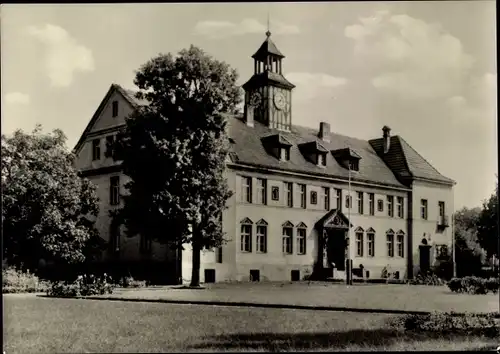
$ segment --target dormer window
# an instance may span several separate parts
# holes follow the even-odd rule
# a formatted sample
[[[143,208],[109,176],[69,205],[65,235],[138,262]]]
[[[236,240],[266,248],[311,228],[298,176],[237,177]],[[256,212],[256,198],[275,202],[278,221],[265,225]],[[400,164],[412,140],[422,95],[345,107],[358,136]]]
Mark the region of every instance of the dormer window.
[[[286,137],[279,133],[261,138],[262,143],[266,151],[270,154],[274,156],[281,161],[290,161],[290,151],[292,144]]]
[[[317,165],[320,166],[326,166],[326,154],[324,153],[318,153],[317,156]]]
[[[279,147],[280,153],[280,160],[283,161],[288,161],[290,158],[290,151],[289,147],[281,147],[280,149]]]
[[[339,164],[345,168],[351,171],[359,171],[359,161],[362,157],[353,150],[354,149],[349,148],[341,149],[330,151]]]

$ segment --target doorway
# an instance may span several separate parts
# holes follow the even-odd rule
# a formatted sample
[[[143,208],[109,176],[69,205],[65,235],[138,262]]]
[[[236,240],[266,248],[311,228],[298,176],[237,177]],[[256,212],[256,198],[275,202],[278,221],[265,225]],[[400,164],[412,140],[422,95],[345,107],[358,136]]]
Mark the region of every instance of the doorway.
[[[334,263],[337,270],[343,271],[345,270],[346,250],[346,244],[345,236],[346,230],[330,229],[332,230],[327,230],[328,239],[327,240],[327,249],[328,267],[332,267],[331,263]]]
[[[431,246],[426,244],[423,244],[419,246],[419,251],[420,271],[421,273],[425,273],[429,271],[430,269],[430,250]]]

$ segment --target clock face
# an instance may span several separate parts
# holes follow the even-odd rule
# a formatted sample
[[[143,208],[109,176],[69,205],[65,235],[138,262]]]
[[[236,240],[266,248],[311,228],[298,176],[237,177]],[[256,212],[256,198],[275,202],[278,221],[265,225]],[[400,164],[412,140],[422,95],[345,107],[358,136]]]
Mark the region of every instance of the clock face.
[[[261,95],[257,92],[255,92],[251,95],[250,100],[250,105],[254,107],[258,107],[260,105],[261,101]]]
[[[277,92],[274,96],[274,103],[277,109],[282,110],[286,107],[286,101],[285,97],[281,92]]]

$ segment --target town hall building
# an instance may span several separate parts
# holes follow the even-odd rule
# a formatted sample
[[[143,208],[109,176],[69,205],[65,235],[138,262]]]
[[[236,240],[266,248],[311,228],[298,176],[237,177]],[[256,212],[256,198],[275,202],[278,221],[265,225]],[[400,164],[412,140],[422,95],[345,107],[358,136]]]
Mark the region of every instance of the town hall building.
[[[244,114],[228,117],[228,130],[231,146],[226,172],[227,183],[233,192],[222,218],[226,241],[221,248],[202,251],[200,272],[202,282],[242,281],[290,281],[301,280],[311,276],[345,278],[346,259],[352,258],[354,274],[367,278],[381,278],[385,271],[397,278],[410,278],[450,256],[452,241],[449,216],[453,211],[453,187],[455,182],[441,174],[400,136],[391,134],[391,129],[386,126],[369,141],[336,134],[328,122],[322,122],[317,129],[293,125],[292,95],[295,85],[287,80],[283,72],[285,56],[278,50],[267,31],[265,40],[253,56],[254,74],[244,85]],[[78,169],[97,186],[100,205],[97,226],[101,236],[110,245],[100,261],[139,269],[142,265],[142,277],[154,272],[162,274],[159,281],[191,280],[191,249],[187,246],[183,252],[173,252],[165,246],[138,237],[126,238],[121,226],[113,223],[108,212],[121,205],[127,177],[121,173],[120,166],[111,158],[110,145],[128,115],[139,106],[147,103],[136,98],[134,93],[113,83],[75,147]]]

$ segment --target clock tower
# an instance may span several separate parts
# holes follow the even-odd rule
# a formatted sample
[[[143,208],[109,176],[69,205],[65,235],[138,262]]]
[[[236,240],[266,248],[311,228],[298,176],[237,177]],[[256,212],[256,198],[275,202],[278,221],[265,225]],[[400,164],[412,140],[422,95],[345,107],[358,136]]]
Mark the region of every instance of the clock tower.
[[[243,86],[245,93],[245,102],[244,111],[245,119],[248,125],[252,126],[255,120],[271,128],[290,132],[292,123],[291,97],[292,91],[295,86],[286,79],[282,74],[282,59],[286,57],[279,51],[274,43],[271,39],[271,34],[268,30],[266,33],[266,39],[257,51],[252,57],[254,60],[254,74]]]

